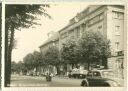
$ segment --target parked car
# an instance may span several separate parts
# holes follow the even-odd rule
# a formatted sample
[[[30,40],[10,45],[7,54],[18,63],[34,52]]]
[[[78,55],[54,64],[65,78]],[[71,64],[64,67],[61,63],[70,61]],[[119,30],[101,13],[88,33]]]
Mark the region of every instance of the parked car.
[[[90,87],[115,87],[120,86],[120,84],[114,80],[113,80],[110,78],[114,76],[112,75],[114,75],[112,71],[108,70],[92,70],[94,71],[89,71],[87,74],[86,78],[82,80],[81,85],[81,86]]]
[[[70,72],[69,71],[68,77],[71,78],[85,78],[87,74],[88,71],[86,70],[74,69]]]

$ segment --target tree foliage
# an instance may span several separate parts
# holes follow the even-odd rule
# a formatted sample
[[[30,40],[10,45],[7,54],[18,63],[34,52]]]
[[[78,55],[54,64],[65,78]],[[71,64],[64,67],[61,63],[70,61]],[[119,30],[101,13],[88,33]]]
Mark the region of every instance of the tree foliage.
[[[51,65],[51,66],[55,66],[57,69],[59,73],[58,65],[59,66],[60,65],[59,52],[58,48],[54,46],[52,46],[48,48],[45,53],[42,54],[41,52],[35,51],[32,53],[30,53],[24,57],[23,62],[25,65],[28,71],[31,70],[32,70],[38,67],[45,67]]]
[[[31,27],[31,26],[36,24],[36,25],[38,24],[35,20],[39,19],[37,17],[37,15],[43,15],[48,17],[51,18],[47,13],[45,9],[43,8],[45,7],[49,7],[49,5],[6,5],[6,23],[8,23],[10,27],[13,26],[14,26],[15,29],[23,28],[27,28]]]
[[[23,61],[25,65],[27,68],[27,70],[31,70],[35,68],[35,62],[34,57],[32,53],[30,53],[26,55],[23,59]]]
[[[5,28],[6,32],[5,33],[5,44],[6,42],[5,49],[6,47],[5,52],[5,85],[6,87],[9,83],[10,85],[11,71],[11,58],[12,50],[14,47],[15,46],[14,43],[15,30],[20,30],[22,28],[28,28],[34,25],[40,25],[36,22],[38,15],[43,15],[47,17],[51,18],[47,13],[45,8],[43,7],[48,7],[49,9],[49,5],[44,4],[42,5],[6,5],[5,8],[5,25],[6,23]]]
[[[14,74],[20,74],[21,71],[23,73],[26,74],[26,70],[27,70],[23,62],[21,61],[20,61],[17,63],[13,61],[11,64],[12,64],[11,68],[12,74],[16,73]]]
[[[16,62],[13,61],[11,64],[12,64],[11,68],[12,72],[13,73],[17,71],[17,67]]]
[[[59,51],[57,47],[53,46],[52,46],[48,48],[45,54],[45,59],[47,64],[48,63],[50,65],[54,65],[54,66],[59,64],[60,63],[59,58]]]
[[[91,31],[87,31],[77,40],[70,40],[68,41],[64,44],[63,45],[61,52],[61,57],[64,63],[66,64],[70,64],[75,65],[76,68],[78,63],[83,64],[85,64],[83,63],[88,64],[88,71],[89,69],[91,64],[101,63],[99,64],[102,65],[106,68],[107,68],[107,59],[111,54],[110,45],[110,41],[104,37],[101,33],[102,32],[96,31],[97,32]]]
[[[76,65],[78,62],[76,56],[76,41],[74,40],[71,40],[67,41],[67,42],[63,44],[61,51],[61,57],[63,61],[64,64],[69,64]]]
[[[34,63],[35,67],[37,67],[41,65],[42,57],[40,52],[36,51],[33,52],[33,56],[34,60],[33,58],[35,65]]]
[[[59,67],[61,64],[59,56],[59,49],[55,46],[50,46],[46,51],[44,54],[44,60],[46,65],[51,65],[55,67],[56,67],[57,71],[57,74],[60,74],[60,70]]]
[[[32,52],[34,53],[30,53],[26,55],[23,59],[23,62],[27,70],[27,72],[32,70],[36,69],[36,75],[37,73],[37,68],[41,66],[43,65],[41,64],[44,64],[42,60],[42,57],[40,52],[36,51]]]
[[[26,66],[27,67],[31,67],[27,70],[34,69],[35,67],[42,66],[47,66],[51,65],[56,67],[57,69],[58,74],[60,70],[59,66],[62,65],[65,67],[65,71],[66,69],[67,64],[71,64],[73,68],[74,66],[77,67],[78,67],[78,64],[88,64],[88,71],[92,64],[94,64],[98,63],[106,68],[107,68],[107,58],[111,55],[110,46],[110,41],[103,36],[100,32],[89,31],[85,31],[87,32],[81,36],[82,37],[77,40],[79,41],[74,40],[70,40],[64,43],[61,50],[59,53],[59,49],[57,47],[53,46],[48,47],[48,49],[43,52],[43,54],[39,52],[36,52],[36,51],[31,54],[29,54],[24,58],[24,62]],[[61,55],[60,54],[61,52]],[[61,57],[61,60],[60,58]]]
[[[96,31],[98,32],[90,31],[85,31],[87,32],[83,34],[83,35],[78,42],[77,50],[78,50],[80,60],[78,60],[82,63],[88,63],[88,70],[91,63],[99,62],[103,62],[107,61],[107,59],[110,55],[111,54],[110,49],[110,41],[104,37],[101,33],[101,32]],[[105,65],[106,63],[102,65],[106,66],[108,65]]]

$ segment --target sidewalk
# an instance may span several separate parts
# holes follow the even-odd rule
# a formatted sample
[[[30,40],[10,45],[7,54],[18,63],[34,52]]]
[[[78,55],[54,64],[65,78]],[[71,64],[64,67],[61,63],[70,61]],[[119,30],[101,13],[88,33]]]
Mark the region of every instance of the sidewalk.
[[[117,78],[113,78],[113,80],[117,82],[122,86],[124,86],[124,79],[119,78],[121,79]]]

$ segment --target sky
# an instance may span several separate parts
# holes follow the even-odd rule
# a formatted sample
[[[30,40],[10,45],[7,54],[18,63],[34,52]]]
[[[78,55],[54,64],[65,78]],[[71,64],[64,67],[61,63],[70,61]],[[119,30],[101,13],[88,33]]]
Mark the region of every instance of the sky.
[[[51,7],[47,9],[46,9],[48,14],[53,18],[51,19],[50,19],[46,17],[42,16],[38,16],[38,18],[41,20],[36,21],[41,24],[40,26],[38,25],[35,26],[35,28],[31,28],[33,27],[26,29],[20,29],[21,31],[16,30],[15,34],[15,38],[17,42],[16,44],[16,48],[14,50],[13,48],[12,55],[12,61],[18,62],[19,61],[23,61],[23,58],[29,53],[33,53],[35,51],[39,51],[39,46],[42,45],[45,40],[47,40],[48,36],[46,35],[51,31],[58,31],[60,30],[69,23],[69,20],[74,17],[77,13],[81,11],[87,7],[87,4],[83,3],[63,3],[65,4],[59,3],[61,4],[51,4]]]

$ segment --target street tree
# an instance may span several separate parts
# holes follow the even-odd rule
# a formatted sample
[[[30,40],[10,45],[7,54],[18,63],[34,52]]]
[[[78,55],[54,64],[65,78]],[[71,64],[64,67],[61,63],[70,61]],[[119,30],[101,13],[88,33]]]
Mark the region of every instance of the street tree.
[[[55,66],[57,70],[57,74],[60,74],[60,66],[59,68],[60,65],[59,52],[58,48],[55,46],[50,46],[46,51],[44,55],[46,57],[44,57],[46,64],[46,65],[50,65]]]
[[[45,54],[41,52],[40,53],[40,57],[39,64],[40,68],[42,66],[46,66],[47,64],[45,61]]]
[[[1,28],[2,24],[2,16],[1,18],[2,14],[2,5],[0,3],[0,70],[1,68],[1,57],[2,45],[2,28],[1,30],[2,26]],[[0,71],[0,76],[1,74],[1,69]]]
[[[23,59],[23,62],[27,70],[27,72],[33,70],[34,70],[35,66],[35,62],[34,57],[32,53],[27,54]]]
[[[26,68],[23,62],[21,61],[20,60],[17,64],[14,60],[12,63],[11,61],[11,74],[15,74],[13,73],[17,74],[21,74],[19,73],[26,74]]]
[[[101,64],[106,68],[107,68],[107,59],[111,54],[110,46],[110,42],[106,37],[101,34],[101,32],[97,31],[96,32],[92,31],[86,31],[79,40],[77,44],[77,49],[76,47],[77,51],[77,55],[79,59],[79,62],[83,63],[87,63],[88,65],[88,70],[90,69],[90,65],[97,62]]]
[[[36,51],[33,52],[33,56],[34,60],[33,58],[34,62],[33,60],[35,69],[36,74],[37,76],[37,72],[38,68],[40,68],[42,66],[43,62],[42,57],[40,52]]]
[[[43,15],[46,16],[50,18],[50,16],[49,16],[44,8],[45,7],[49,7],[49,5],[44,4],[42,5],[6,5],[5,8],[6,9],[5,12],[5,27],[6,25],[5,30],[6,30],[5,35],[5,44],[6,42],[5,49],[5,86],[7,86],[7,84],[10,84],[11,72],[11,57],[12,51],[14,44],[13,45],[14,41],[13,43],[14,40],[15,30],[20,30],[22,28],[28,28],[32,26],[33,25],[38,25],[38,24],[35,20],[39,19],[35,16],[39,15]]]
[[[11,69],[12,74],[16,72],[17,72],[17,63],[14,61],[12,61],[11,64],[12,64]]]
[[[72,39],[70,40],[69,40],[65,43],[63,45],[61,51],[61,57],[63,61],[63,62],[65,65],[65,70],[67,68],[67,64],[68,64],[72,65],[72,69],[73,67],[77,67],[78,62],[76,54],[76,40]]]
[[[27,70],[24,63],[22,62],[24,61],[19,61],[17,64],[18,68],[17,68],[19,75],[21,73],[26,75],[27,71]]]

